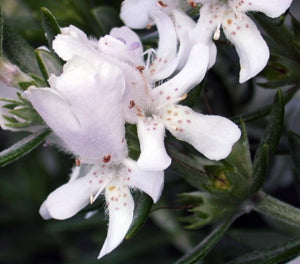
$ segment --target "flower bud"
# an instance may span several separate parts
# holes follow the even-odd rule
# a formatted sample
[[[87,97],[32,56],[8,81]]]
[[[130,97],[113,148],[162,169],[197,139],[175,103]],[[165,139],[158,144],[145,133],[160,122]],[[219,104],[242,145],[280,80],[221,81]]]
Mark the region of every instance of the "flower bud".
[[[0,81],[4,83],[9,86],[18,87],[20,82],[25,82],[32,81],[32,79],[20,70],[16,65],[12,64],[4,59],[2,58],[0,58]]]

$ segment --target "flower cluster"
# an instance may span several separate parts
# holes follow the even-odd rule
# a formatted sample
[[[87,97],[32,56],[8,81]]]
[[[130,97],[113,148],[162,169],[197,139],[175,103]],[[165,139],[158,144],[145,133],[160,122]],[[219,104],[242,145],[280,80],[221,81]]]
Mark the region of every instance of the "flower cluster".
[[[52,43],[53,50],[65,63],[61,74],[52,74],[48,80],[49,87],[40,87],[30,86],[22,95],[30,102],[35,110],[57,138],[56,143],[67,152],[73,154],[77,161],[68,182],[51,193],[40,208],[40,213],[44,219],[54,218],[62,220],[73,216],[88,204],[93,202],[104,192],[109,218],[108,234],[98,258],[107,254],[119,245],[125,236],[133,220],[134,202],[131,191],[136,189],[145,192],[152,198],[153,202],[157,202],[161,194],[164,181],[164,170],[170,166],[171,159],[166,150],[164,142],[167,130],[177,139],[188,143],[207,158],[213,160],[221,160],[229,155],[235,142],[240,138],[241,133],[237,125],[222,116],[201,114],[180,103],[187,97],[187,93],[202,81],[208,69],[216,62],[216,47],[212,39],[219,39],[221,26],[226,37],[235,45],[241,63],[240,82],[244,82],[256,75],[264,68],[269,57],[268,48],[255,25],[244,12],[251,11],[261,11],[271,17],[280,16],[289,6],[292,0],[200,0],[190,1],[168,0],[161,1],[151,0],[125,0],[122,5],[120,15],[126,26],[111,29],[110,34],[103,36],[99,40],[88,38],[86,34],[74,26],[63,28]],[[136,125],[140,148],[140,155],[136,162],[129,157],[125,129],[125,123]],[[157,28],[159,37],[158,46],[144,51],[141,40],[132,29],[150,28],[154,23]],[[191,7],[195,8],[201,5],[199,18],[197,23],[186,13]],[[2,97],[16,99],[16,92],[4,85]],[[3,108],[0,118],[1,128],[7,128],[6,121],[1,117],[9,112]]]

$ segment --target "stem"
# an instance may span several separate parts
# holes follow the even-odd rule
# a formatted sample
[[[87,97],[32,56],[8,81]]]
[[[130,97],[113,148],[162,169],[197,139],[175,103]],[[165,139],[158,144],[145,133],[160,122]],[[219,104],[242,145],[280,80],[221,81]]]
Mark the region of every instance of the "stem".
[[[297,208],[268,195],[263,192],[259,192],[255,197],[255,201],[254,210],[255,210],[260,213],[265,215],[270,216],[278,220],[286,223],[300,228],[300,209]]]

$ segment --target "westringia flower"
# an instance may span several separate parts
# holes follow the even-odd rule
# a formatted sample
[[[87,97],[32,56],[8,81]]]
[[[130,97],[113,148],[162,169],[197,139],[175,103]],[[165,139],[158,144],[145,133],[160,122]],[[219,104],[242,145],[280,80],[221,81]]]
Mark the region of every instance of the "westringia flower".
[[[195,38],[196,42],[200,41],[209,45],[212,41],[212,36],[216,41],[220,36],[220,28],[222,27],[225,36],[234,44],[240,59],[240,75],[239,79],[241,83],[244,82],[258,74],[266,65],[269,58],[269,49],[253,21],[246,15],[246,12],[251,11],[258,11],[263,13],[272,18],[278,17],[288,9],[292,1],[293,0],[195,0],[190,2],[201,4],[200,17],[192,33]]]
[[[66,150],[74,154],[77,158],[77,166],[73,171],[69,182],[52,192],[41,206],[40,213],[45,219],[53,218],[62,220],[73,216],[89,203],[93,203],[100,194],[104,192],[109,215],[108,234],[100,253],[99,258],[110,252],[122,242],[132,222],[134,209],[134,201],[130,192],[130,188],[138,188],[151,196],[154,202],[158,201],[163,185],[163,172],[146,172],[139,169],[134,161],[127,157],[122,98],[124,92],[125,84],[123,73],[114,65],[98,58],[96,64],[76,56],[64,65],[63,73],[59,76],[51,76],[49,80],[50,88],[40,88],[30,87],[25,93],[36,110],[51,129],[64,143]]]
[[[178,74],[164,82],[156,86],[154,81],[156,70],[152,68],[151,62],[142,60],[143,51],[140,40],[136,34],[126,27],[112,29],[111,36],[106,36],[97,41],[88,39],[84,33],[73,26],[62,30],[63,34],[57,36],[53,44],[55,50],[61,58],[67,61],[77,56],[83,57],[90,61],[96,61],[104,57],[120,67],[124,74],[126,86],[123,101],[125,118],[127,122],[137,124],[141,153],[137,163],[140,169],[161,171],[170,165],[171,160],[164,147],[165,128],[169,130],[175,137],[191,144],[200,152],[210,159],[218,160],[226,157],[231,151],[232,145],[240,138],[240,131],[236,125],[224,117],[204,115],[194,112],[191,108],[177,104],[186,97],[186,93],[201,81],[206,72],[209,59],[209,48],[201,43],[193,46],[186,64]],[[164,61],[163,56],[160,60]]]
[[[195,23],[184,11],[188,6],[186,2],[175,0],[158,1],[154,0],[124,0],[121,6],[120,17],[127,26],[134,29],[151,28],[152,25],[156,25],[159,36],[158,50],[150,50],[146,53],[152,53],[151,68],[156,71],[156,80],[160,80],[167,77],[177,69],[181,69],[187,58],[191,47],[190,35]]]

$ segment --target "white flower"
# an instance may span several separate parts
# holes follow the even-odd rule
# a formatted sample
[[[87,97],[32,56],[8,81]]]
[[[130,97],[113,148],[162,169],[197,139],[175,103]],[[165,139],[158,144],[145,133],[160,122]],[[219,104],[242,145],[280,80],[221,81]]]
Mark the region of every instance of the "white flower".
[[[109,224],[107,237],[99,255],[100,258],[111,251],[120,244],[127,232],[133,219],[134,202],[129,188],[138,188],[151,196],[154,202],[158,201],[163,185],[163,172],[144,172],[137,168],[136,162],[127,158],[127,149],[125,134],[122,98],[125,86],[125,82],[123,74],[119,68],[103,59],[98,58],[96,63],[92,63],[81,57],[75,56],[65,64],[62,75],[49,77],[50,88],[40,88],[30,87],[25,93],[38,113],[57,136],[61,138],[69,152],[73,153],[83,165],[73,170],[70,181],[50,194],[41,207],[40,212],[44,218],[66,219],[74,215],[88,204],[93,202],[104,191],[109,215]]]
[[[110,36],[105,36],[98,41],[88,40],[84,33],[73,27],[62,30],[64,34],[58,36],[52,45],[59,56],[66,60],[80,55],[90,61],[95,61],[103,57],[117,65],[124,73],[126,86],[123,101],[126,122],[137,124],[141,150],[141,154],[137,163],[140,169],[160,171],[168,167],[172,159],[167,155],[164,145],[165,127],[176,137],[191,144],[199,151],[210,159],[223,159],[230,153],[232,146],[240,137],[240,131],[236,125],[227,119],[219,116],[208,116],[197,113],[185,106],[177,105],[186,95],[188,91],[201,82],[206,72],[209,59],[209,48],[201,43],[194,46],[186,63],[180,72],[172,78],[155,87],[153,75],[155,71],[151,68],[151,63],[142,61],[142,49],[140,41],[137,35],[127,27],[113,29]],[[67,57],[64,51],[68,48]]]
[[[195,23],[184,11],[188,8],[188,4],[177,0],[166,0],[162,1],[150,0],[126,0],[122,2],[120,16],[126,26],[134,29],[149,28],[154,24],[157,28],[159,36],[158,48],[153,56],[152,65],[152,69],[156,69],[156,80],[160,80],[165,78],[172,74],[176,68],[180,70],[186,61],[191,47],[190,35]]]
[[[268,16],[274,18],[279,16],[284,13],[291,4],[292,0],[194,0],[193,2],[202,4],[200,11],[200,17],[193,32],[196,42],[200,41],[209,45],[212,41],[212,36],[216,39],[218,39],[220,35],[220,28],[221,26],[226,37],[234,44],[240,59],[240,83],[244,82],[258,74],[266,65],[269,57],[269,49],[253,21],[246,15],[246,12],[251,11],[259,11],[264,13]]]

